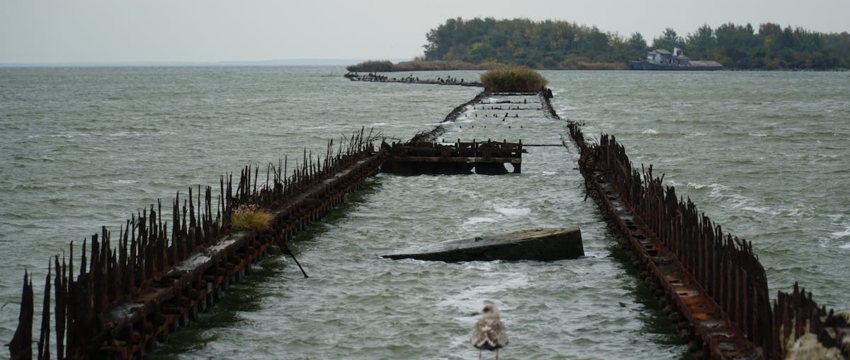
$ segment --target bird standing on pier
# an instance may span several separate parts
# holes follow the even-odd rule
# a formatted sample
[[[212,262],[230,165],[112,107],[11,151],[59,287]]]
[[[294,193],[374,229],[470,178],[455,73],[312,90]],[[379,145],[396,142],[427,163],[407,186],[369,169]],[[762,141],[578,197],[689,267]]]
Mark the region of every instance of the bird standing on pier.
[[[498,360],[498,350],[508,344],[508,339],[505,325],[500,319],[500,313],[498,308],[493,304],[487,304],[482,311],[482,317],[476,323],[473,329],[472,335],[470,340],[472,345],[479,350],[479,360],[481,359],[481,354],[482,350],[496,351],[496,360]]]

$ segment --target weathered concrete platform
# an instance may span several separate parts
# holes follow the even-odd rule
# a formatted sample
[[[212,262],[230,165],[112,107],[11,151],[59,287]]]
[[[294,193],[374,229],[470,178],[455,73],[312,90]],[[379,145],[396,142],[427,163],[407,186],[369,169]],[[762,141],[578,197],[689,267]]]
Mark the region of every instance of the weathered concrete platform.
[[[514,261],[519,260],[530,260],[551,261],[563,259],[575,259],[584,255],[580,229],[576,227],[570,228],[547,228],[512,232],[443,242],[426,247],[414,252],[383,255],[384,258],[397,259],[413,258],[413,259],[450,262],[504,260]]]

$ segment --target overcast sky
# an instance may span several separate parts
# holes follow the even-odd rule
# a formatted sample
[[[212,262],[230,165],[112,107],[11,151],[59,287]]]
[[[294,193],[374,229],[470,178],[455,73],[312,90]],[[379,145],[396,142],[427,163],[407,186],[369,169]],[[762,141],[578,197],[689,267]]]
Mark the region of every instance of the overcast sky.
[[[187,61],[191,62],[256,61],[279,59],[409,59],[422,54],[426,33],[451,18],[493,17],[497,19],[526,18],[533,20],[564,20],[627,36],[638,31],[649,41],[671,26],[680,35],[691,33],[704,23],[714,28],[729,21],[741,25],[750,23],[755,27],[766,22],[829,33],[850,32],[850,0],[662,0],[650,1],[628,0],[510,0],[431,0],[425,1],[389,0],[101,0],[0,0],[0,63],[126,62],[147,61]]]

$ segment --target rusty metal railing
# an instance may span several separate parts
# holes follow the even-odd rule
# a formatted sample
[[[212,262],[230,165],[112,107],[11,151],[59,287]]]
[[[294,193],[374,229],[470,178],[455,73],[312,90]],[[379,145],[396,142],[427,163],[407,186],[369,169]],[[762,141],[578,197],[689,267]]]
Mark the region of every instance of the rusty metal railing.
[[[823,347],[838,349],[847,359],[850,355],[846,342],[850,342],[850,329],[845,318],[817,306],[810,295],[798,290],[796,283],[793,294],[780,293],[771,309],[766,273],[754,251],[752,243],[724,233],[721,227],[699,212],[692,200],[677,197],[674,186],[663,186],[663,177],[653,177],[651,165],[647,172],[634,169],[623,147],[613,136],[602,135],[598,143],[587,142],[578,123],[567,121],[571,136],[580,149],[579,167],[588,183],[587,190],[596,192],[607,212],[615,217],[625,212],[610,199],[622,199],[623,204],[635,219],[626,219],[618,225],[626,236],[631,238],[634,251],[645,254],[646,258],[636,260],[636,265],[649,264],[655,269],[671,260],[688,273],[680,276],[665,275],[664,271],[656,271],[656,281],[675,291],[670,279],[681,277],[694,280],[696,289],[691,292],[667,293],[663,303],[677,303],[672,297],[679,297],[679,310],[690,321],[691,330],[697,333],[703,332],[702,341],[697,347],[705,348],[710,358],[735,358],[720,347],[730,345],[714,341],[713,333],[693,312],[710,314],[712,309],[688,308],[697,298],[693,292],[707,295],[722,313],[722,317],[738,329],[758,351],[747,356],[759,358],[780,359],[785,357],[794,343],[808,333],[815,334]],[[546,97],[540,97],[553,118],[560,119]],[[594,188],[589,183],[608,183]],[[647,239],[653,239],[658,243],[649,245]],[[606,187],[613,189],[610,193],[603,192]],[[673,259],[666,258],[664,254],[671,254]]]
[[[49,339],[56,338],[55,354],[56,359],[90,359],[139,358],[178,327],[184,325],[220,297],[231,281],[236,281],[246,274],[250,264],[265,256],[272,244],[280,244],[322,217],[348,193],[360,187],[365,178],[376,173],[388,154],[375,151],[370,139],[364,139],[362,130],[334,155],[331,141],[324,159],[306,155],[290,177],[286,177],[285,162],[268,168],[265,185],[257,186],[259,168],[245,167],[235,187],[231,176],[221,178],[219,200],[214,200],[211,187],[206,187],[203,195],[196,195],[191,188],[185,201],[178,195],[173,202],[171,224],[163,220],[161,202],[134,215],[119,231],[117,242],[106,228],[83,243],[78,269],[75,273],[74,243],[70,245],[69,259],[54,257],[47,276],[36,359],[50,359]],[[34,302],[31,276],[25,274],[18,328],[9,346],[12,359],[33,359],[32,334],[34,314]],[[240,205],[257,205],[274,215],[268,226],[244,231],[232,231],[230,214]],[[55,313],[50,311],[51,293],[54,297]],[[51,336],[50,323],[54,324],[55,337]]]

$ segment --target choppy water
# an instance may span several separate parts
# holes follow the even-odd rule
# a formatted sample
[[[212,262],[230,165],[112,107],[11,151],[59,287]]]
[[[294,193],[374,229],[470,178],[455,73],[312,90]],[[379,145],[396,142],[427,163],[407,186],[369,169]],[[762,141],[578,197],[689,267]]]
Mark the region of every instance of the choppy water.
[[[291,260],[277,256],[266,259],[244,283],[237,285],[224,301],[157,350],[156,358],[346,359],[474,359],[478,353],[466,343],[474,317],[468,316],[488,301],[500,305],[512,342],[501,354],[505,359],[679,358],[684,351],[627,269],[616,258],[616,247],[593,204],[585,200],[574,148],[531,148],[520,175],[400,177],[380,174],[338,211],[295,241],[297,255],[311,277],[304,280]],[[478,89],[420,85],[353,83],[341,77],[345,69],[330,67],[176,67],[168,68],[92,68],[0,69],[0,301],[10,304],[0,309],[0,342],[8,343],[16,326],[23,269],[32,271],[42,283],[49,257],[66,251],[69,241],[79,242],[105,225],[115,229],[134,212],[196,184],[216,185],[220,176],[249,164],[276,162],[283,156],[300,157],[305,147],[323,154],[327,139],[371,127],[385,136],[406,139],[437,124],[451,109],[475,96]],[[727,231],[752,241],[768,273],[771,290],[788,290],[795,280],[814,292],[815,300],[831,308],[849,309],[850,180],[850,73],[673,73],[544,71],[554,91],[554,105],[562,116],[585,122],[585,134],[614,133],[636,163],[650,164]],[[580,226],[588,256],[579,260],[536,263],[475,262],[459,264],[385,260],[378,255],[423,243],[542,226]],[[499,120],[478,109],[448,128],[445,139],[522,139],[524,143],[555,144],[567,133],[563,124],[539,117]],[[452,76],[473,80],[477,72],[456,72]]]

